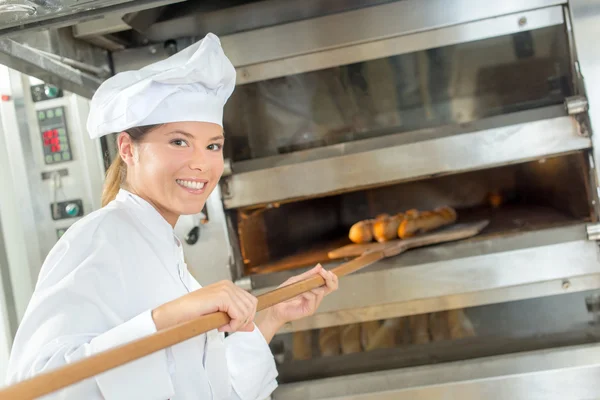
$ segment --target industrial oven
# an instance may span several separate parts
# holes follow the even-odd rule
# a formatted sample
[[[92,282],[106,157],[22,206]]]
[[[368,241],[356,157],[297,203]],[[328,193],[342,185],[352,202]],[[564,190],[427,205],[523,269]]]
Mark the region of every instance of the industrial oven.
[[[231,7],[199,12],[134,13],[118,20],[143,38],[136,46],[123,46],[114,33],[126,27],[101,28],[97,19],[79,19],[73,29],[74,38],[109,52],[112,73],[135,68],[171,54],[210,30],[220,35],[223,47],[238,70],[237,87],[225,110],[226,172],[202,214],[183,217],[175,229],[184,240],[187,264],[202,284],[226,278],[258,295],[274,288],[289,277],[320,263],[329,269],[345,260],[330,258],[328,252],[350,243],[349,230],[355,223],[386,214],[451,207],[460,222],[490,221],[482,233],[471,239],[414,250],[380,262],[341,281],[339,291],[325,299],[316,315],[285,326],[270,344],[278,364],[280,384],[272,399],[397,399],[430,398],[505,399],[585,399],[598,397],[597,383],[600,376],[600,296],[598,142],[595,132],[600,124],[600,55],[593,44],[600,31],[600,0],[527,0],[484,3],[468,0],[405,0],[397,1],[296,2],[280,1],[232,2]],[[80,88],[64,75],[56,84],[87,98],[94,84],[89,67]],[[101,146],[108,161],[115,153],[110,138]],[[29,73],[43,75],[50,69],[28,63]],[[98,14],[106,24],[119,13]],[[3,49],[14,61],[17,46]]]

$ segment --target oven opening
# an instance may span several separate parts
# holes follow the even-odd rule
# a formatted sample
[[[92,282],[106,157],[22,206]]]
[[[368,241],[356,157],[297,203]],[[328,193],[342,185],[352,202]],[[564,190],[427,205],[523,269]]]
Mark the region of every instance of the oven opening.
[[[276,272],[330,262],[327,252],[351,243],[349,233],[351,226],[361,220],[372,219],[381,214],[392,215],[414,209],[427,212],[446,205],[457,211],[457,223],[488,219],[490,223],[481,234],[469,240],[473,241],[523,232],[558,227],[590,221],[593,217],[588,181],[589,169],[585,151],[518,164],[394,184],[262,208],[232,211],[246,275]]]

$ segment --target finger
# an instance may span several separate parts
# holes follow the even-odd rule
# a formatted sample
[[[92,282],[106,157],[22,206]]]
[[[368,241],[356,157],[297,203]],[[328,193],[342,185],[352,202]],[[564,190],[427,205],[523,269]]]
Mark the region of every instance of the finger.
[[[240,319],[240,325],[238,328],[238,330],[245,327],[253,322],[255,313],[256,307],[251,297],[248,293],[240,289],[235,291],[236,300],[238,304],[243,315]]]
[[[253,325],[253,321],[255,320],[257,310],[258,302],[257,298],[251,294],[245,291],[240,289],[240,294],[244,299],[244,301],[248,309],[248,314],[245,326],[249,326]]]
[[[223,331],[234,332],[238,330],[241,326],[245,325],[245,320],[248,314],[247,308],[240,298],[235,292],[232,287],[226,291],[226,298],[225,296],[226,305],[225,310],[231,319],[228,325],[225,326]]]
[[[322,270],[319,274],[324,278],[326,285],[326,292],[324,293],[328,294],[338,289],[339,281],[339,280],[336,274],[330,271]]]
[[[312,291],[310,291],[303,294],[303,298],[305,299],[306,303],[306,308],[312,312],[315,310],[318,298],[318,295]]]
[[[313,268],[303,273],[290,278],[283,283],[280,287],[286,286],[309,278],[315,275],[319,274],[319,272],[324,268],[320,265],[322,264],[318,264]]]

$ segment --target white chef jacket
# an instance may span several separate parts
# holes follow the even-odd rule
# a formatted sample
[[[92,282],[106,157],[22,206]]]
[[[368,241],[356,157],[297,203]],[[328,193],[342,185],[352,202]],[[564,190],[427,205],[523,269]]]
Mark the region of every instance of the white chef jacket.
[[[188,271],[183,259],[182,247],[169,224],[148,202],[125,190],[121,190],[114,202],[76,222],[62,237],[49,254],[42,267],[34,293],[15,338],[8,369],[8,385],[93,354],[156,332],[150,310],[201,287]],[[227,337],[217,331],[212,331],[98,375],[44,397],[48,399],[165,400],[220,399],[264,400],[275,389],[277,372],[271,350],[256,326],[253,332],[239,332]]]

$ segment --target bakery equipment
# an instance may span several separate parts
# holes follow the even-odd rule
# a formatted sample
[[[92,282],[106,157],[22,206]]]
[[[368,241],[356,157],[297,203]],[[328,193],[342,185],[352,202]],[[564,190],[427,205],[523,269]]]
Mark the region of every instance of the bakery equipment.
[[[37,41],[18,40],[0,45],[1,62],[87,97],[102,80],[102,71],[76,69],[35,52],[34,45],[60,43],[64,51],[54,51],[70,63],[86,61],[87,65],[109,53],[111,73],[136,68],[171,54],[211,30],[219,35],[238,72],[238,86],[225,111],[227,168],[220,185],[207,203],[208,222],[200,226],[198,238],[185,244],[186,262],[202,284],[228,278],[260,296],[286,279],[320,262],[331,268],[345,261],[328,255],[349,244],[349,229],[360,220],[417,209],[422,212],[446,206],[457,210],[457,224],[487,219],[491,223],[474,239],[413,250],[398,258],[383,260],[343,281],[344,289],[326,299],[315,316],[287,325],[272,342],[282,382],[273,399],[372,399],[430,397],[513,399],[594,398],[599,362],[597,313],[600,270],[597,245],[599,205],[597,135],[600,74],[595,42],[600,4],[597,0],[532,0],[485,3],[468,0],[301,2],[271,1],[233,2],[209,9],[197,2],[125,2],[111,9],[106,2],[89,2],[88,15],[68,7],[24,18],[0,33],[34,37],[33,30],[72,23],[71,29],[39,31]],[[197,215],[182,218],[176,230],[182,238],[199,226]],[[102,147],[114,155],[110,139]]]

